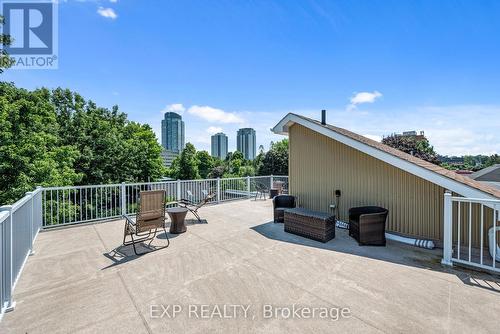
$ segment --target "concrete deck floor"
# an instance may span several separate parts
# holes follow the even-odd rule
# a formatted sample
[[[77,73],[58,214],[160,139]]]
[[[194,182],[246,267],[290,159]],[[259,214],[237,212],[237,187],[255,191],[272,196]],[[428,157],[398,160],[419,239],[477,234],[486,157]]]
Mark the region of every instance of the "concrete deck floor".
[[[500,285],[498,277],[461,270],[444,268],[439,264],[441,251],[427,251],[391,242],[384,248],[359,246],[342,230],[337,230],[337,238],[324,244],[285,233],[282,224],[273,224],[271,201],[250,201],[246,200],[202,208],[202,214],[209,224],[190,224],[186,233],[171,237],[170,247],[141,257],[134,257],[130,247],[121,247],[123,221],[117,221],[44,232],[38,236],[34,255],[29,258],[15,291],[16,309],[5,315],[0,325],[0,333],[135,333],[284,332],[288,333],[377,332],[498,332],[500,323]],[[316,314],[315,319],[286,319],[286,312],[277,318],[265,319],[262,311],[265,304],[284,307],[308,307],[349,308],[351,316],[337,320],[323,319]],[[195,319],[195,313],[189,314],[189,305],[197,305],[197,314],[201,316],[201,306],[206,304],[210,313],[216,305],[249,305],[247,317],[240,311],[235,318]],[[180,305],[182,311],[174,318],[158,317],[161,306]],[[159,245],[165,239],[154,241]]]

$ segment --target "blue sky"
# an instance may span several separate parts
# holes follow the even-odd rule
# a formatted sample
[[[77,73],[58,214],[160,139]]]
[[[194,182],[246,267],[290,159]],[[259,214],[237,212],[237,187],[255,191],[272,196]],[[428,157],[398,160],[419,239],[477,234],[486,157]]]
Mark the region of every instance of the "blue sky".
[[[59,70],[11,70],[2,75],[2,79],[30,89],[43,86],[72,88],[100,105],[110,107],[115,104],[133,120],[150,124],[158,135],[163,110],[180,110],[186,122],[186,141],[193,142],[198,149],[209,149],[210,133],[221,130],[228,134],[230,149],[234,149],[236,129],[248,126],[256,128],[258,144],[268,147],[270,141],[280,139],[268,130],[288,112],[296,112],[318,118],[322,109],[328,109],[328,122],[374,138],[407,130],[423,130],[440,154],[500,154],[500,1],[274,1],[270,0],[254,1],[224,0],[214,1],[158,1],[134,0],[68,1],[59,2]]]

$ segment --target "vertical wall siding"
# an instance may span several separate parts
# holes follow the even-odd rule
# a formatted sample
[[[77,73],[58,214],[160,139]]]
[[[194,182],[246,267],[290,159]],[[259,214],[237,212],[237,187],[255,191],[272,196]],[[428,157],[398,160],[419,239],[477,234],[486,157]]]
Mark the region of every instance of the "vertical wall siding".
[[[299,205],[310,209],[328,212],[330,204],[335,203],[335,190],[340,189],[342,193],[339,207],[341,220],[348,220],[348,209],[355,206],[372,205],[383,206],[389,210],[387,230],[409,236],[438,240],[442,239],[444,188],[394,167],[384,162],[295,123],[290,129],[290,151],[289,180],[291,193],[297,196]]]

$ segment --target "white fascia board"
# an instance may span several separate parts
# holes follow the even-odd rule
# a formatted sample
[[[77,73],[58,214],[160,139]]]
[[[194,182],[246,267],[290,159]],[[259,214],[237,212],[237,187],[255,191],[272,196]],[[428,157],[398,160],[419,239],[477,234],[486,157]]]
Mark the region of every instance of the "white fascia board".
[[[466,197],[476,198],[499,199],[494,196],[444,176],[405,160],[343,135],[328,128],[297,116],[293,114],[288,114],[273,128],[273,132],[279,134],[288,134],[288,128],[291,124],[296,123],[344,144],[407,172],[436,184],[446,189]]]

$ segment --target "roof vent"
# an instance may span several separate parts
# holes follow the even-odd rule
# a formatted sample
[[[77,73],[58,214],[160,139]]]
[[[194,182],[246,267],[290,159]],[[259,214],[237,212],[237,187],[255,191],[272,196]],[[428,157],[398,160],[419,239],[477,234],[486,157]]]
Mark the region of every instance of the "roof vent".
[[[326,125],[326,110],[322,110],[321,113],[321,123],[322,125]]]

